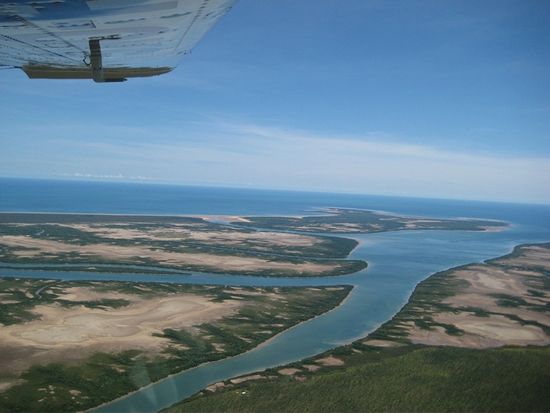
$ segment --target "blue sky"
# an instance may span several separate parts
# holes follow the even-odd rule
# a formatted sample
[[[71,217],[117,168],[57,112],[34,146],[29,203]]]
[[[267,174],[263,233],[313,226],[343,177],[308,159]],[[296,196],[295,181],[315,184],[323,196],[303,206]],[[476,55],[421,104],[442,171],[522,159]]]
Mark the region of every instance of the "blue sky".
[[[21,71],[0,70],[0,119],[2,126],[0,145],[0,176],[117,180],[273,188],[550,203],[550,1],[499,1],[240,0],[171,74],[155,78],[131,80],[122,84],[97,84],[87,81],[30,81]]]

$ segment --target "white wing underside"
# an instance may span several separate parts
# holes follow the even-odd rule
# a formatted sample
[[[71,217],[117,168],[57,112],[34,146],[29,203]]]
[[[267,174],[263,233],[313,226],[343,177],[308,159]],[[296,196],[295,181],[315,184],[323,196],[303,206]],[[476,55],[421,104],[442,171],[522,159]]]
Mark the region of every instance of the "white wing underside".
[[[70,78],[91,78],[90,40],[100,39],[102,66],[107,78],[149,76],[164,73],[174,68],[183,55],[187,54],[203,36],[231,7],[236,0],[23,0],[0,1],[0,66],[22,68],[31,77]]]

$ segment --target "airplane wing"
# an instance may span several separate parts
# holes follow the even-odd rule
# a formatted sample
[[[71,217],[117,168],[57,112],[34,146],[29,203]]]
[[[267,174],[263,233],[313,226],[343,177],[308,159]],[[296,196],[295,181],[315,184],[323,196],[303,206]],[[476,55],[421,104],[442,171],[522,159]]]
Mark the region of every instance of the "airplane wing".
[[[68,79],[92,79],[97,82],[122,81],[129,77],[138,77],[159,75],[171,71],[183,55],[187,54],[212,26],[231,9],[236,0],[7,0],[0,0],[0,68],[20,68],[31,78]]]

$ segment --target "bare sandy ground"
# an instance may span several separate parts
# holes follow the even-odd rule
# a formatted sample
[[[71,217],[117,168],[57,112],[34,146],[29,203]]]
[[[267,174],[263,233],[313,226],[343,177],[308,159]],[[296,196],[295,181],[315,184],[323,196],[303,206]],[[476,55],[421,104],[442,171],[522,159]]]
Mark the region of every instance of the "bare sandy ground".
[[[215,383],[206,387],[205,390],[211,392],[215,392],[225,387],[225,384],[222,382],[218,382],[216,383]]]
[[[416,229],[422,226],[418,224],[437,224],[441,222],[437,220],[423,219],[410,219],[405,222],[405,228],[408,229]]]
[[[328,356],[314,361],[318,364],[320,364],[324,366],[339,366],[344,365],[344,361],[336,357],[332,356]]]
[[[244,382],[254,380],[265,379],[266,377],[260,374],[255,374],[246,376],[241,377],[232,379],[229,381],[234,384],[238,384]]]
[[[412,322],[405,325],[411,342],[434,345],[446,345],[477,348],[496,347],[506,345],[550,345],[550,337],[541,326],[550,327],[550,313],[543,307],[550,302],[550,295],[545,291],[542,277],[546,276],[536,269],[550,269],[550,247],[524,247],[519,257],[507,257],[496,260],[489,264],[477,264],[454,270],[448,277],[467,282],[467,286],[442,302],[451,307],[450,311],[435,311],[429,308],[423,308],[438,323],[453,325],[463,331],[463,335],[449,335],[442,326],[428,330],[417,327]],[[471,308],[481,309],[490,314],[486,317],[476,316]],[[507,296],[517,300],[523,300],[524,304],[511,305],[506,303]],[[536,291],[536,296],[530,293]]]
[[[525,325],[499,315],[491,315],[486,321],[467,313],[461,313],[451,316],[446,314],[436,317],[436,321],[454,325],[464,331],[463,335],[458,336],[446,334],[445,329],[441,327],[436,327],[432,330],[425,330],[412,326],[409,337],[413,343],[419,343],[429,345],[442,345],[473,348],[486,348],[499,347],[505,345],[550,345],[550,339],[540,327]]]
[[[232,388],[232,385],[236,385],[244,382],[262,380],[275,378],[273,376],[261,374],[251,374],[253,375],[242,376],[229,380],[228,386]],[[215,392],[222,389],[229,387],[223,382],[217,382],[212,384],[205,388],[206,391],[211,392]]]
[[[546,270],[550,270],[550,248],[536,245],[524,247],[525,254],[518,257],[504,257],[497,260],[496,263],[503,265],[513,265],[519,267],[530,267],[535,270],[538,267]]]
[[[118,298],[130,301],[130,305],[116,309],[88,308],[82,306],[64,307],[58,304],[36,306],[33,311],[40,316],[40,320],[0,327],[0,353],[11,357],[0,357],[0,361],[4,370],[16,375],[34,364],[56,361],[77,362],[98,351],[113,352],[136,349],[155,355],[171,343],[165,338],[153,336],[153,333],[162,333],[164,328],[183,329],[192,329],[192,326],[213,321],[232,314],[243,304],[243,300],[225,300],[221,302],[213,302],[208,297],[192,294],[175,294],[146,299],[135,295],[114,293],[100,293],[85,286],[66,289],[66,294],[59,298],[67,300],[95,300],[101,298]]]
[[[296,368],[283,368],[278,370],[278,373],[285,376],[292,376],[299,372],[301,372],[301,370]]]
[[[140,259],[152,259],[160,265],[209,267],[217,271],[243,271],[276,270],[288,271],[298,273],[309,273],[318,274],[333,270],[338,264],[325,264],[313,262],[296,263],[281,261],[272,261],[256,257],[243,257],[228,255],[217,255],[205,253],[175,252],[149,248],[140,245],[128,246],[105,244],[101,243],[84,245],[71,244],[50,240],[40,239],[24,236],[5,235],[0,237],[0,243],[12,247],[23,248],[23,251],[14,251],[16,255],[22,253],[26,256],[56,255],[66,253],[76,253],[84,257],[93,257],[114,262],[135,262]]]
[[[485,232],[501,232],[507,229],[507,227],[505,226],[481,226],[480,228]]]
[[[246,223],[250,222],[250,220],[246,218],[241,216],[231,215],[206,215],[202,216],[197,216],[197,217],[209,222],[217,222],[221,221],[228,222],[246,222]]]
[[[363,344],[369,345],[377,347],[395,347],[400,345],[399,343],[392,341],[388,340],[372,339],[368,339],[363,341]]]
[[[365,226],[360,224],[346,223],[328,223],[326,224],[312,224],[304,226],[298,226],[294,229],[298,231],[302,231],[311,232],[313,231],[320,232],[351,233],[365,231]]]
[[[319,365],[313,364],[304,364],[301,366],[307,370],[307,371],[314,372],[320,369],[321,367]]]

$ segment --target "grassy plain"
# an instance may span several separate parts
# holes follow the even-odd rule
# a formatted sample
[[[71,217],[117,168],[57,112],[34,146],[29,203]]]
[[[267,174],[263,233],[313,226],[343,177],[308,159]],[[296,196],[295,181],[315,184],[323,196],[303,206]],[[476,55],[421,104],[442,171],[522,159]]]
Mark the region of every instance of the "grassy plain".
[[[550,411],[550,394],[547,390],[550,379],[550,244],[519,246],[509,255],[488,261],[484,264],[471,264],[435,274],[418,285],[407,304],[389,321],[365,338],[315,357],[285,366],[255,374],[253,379],[241,382],[233,380],[218,384],[169,409],[169,413],[186,412],[237,411],[242,412],[289,411],[320,412],[343,411],[498,411],[507,412],[532,411]]]

